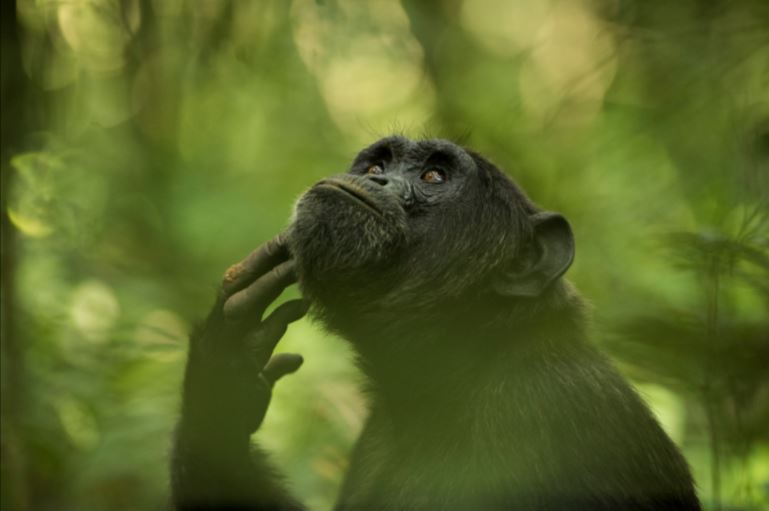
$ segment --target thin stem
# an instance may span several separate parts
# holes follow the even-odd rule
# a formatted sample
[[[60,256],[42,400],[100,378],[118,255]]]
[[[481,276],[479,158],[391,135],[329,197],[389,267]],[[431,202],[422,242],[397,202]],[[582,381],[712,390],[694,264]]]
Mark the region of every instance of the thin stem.
[[[711,468],[711,494],[714,511],[721,511],[722,507],[721,498],[721,442],[717,412],[718,393],[713,381],[714,367],[717,355],[719,302],[718,304],[720,281],[719,276],[720,264],[720,253],[712,254],[707,277],[707,334],[709,354],[705,374],[705,388],[704,399],[710,439]]]

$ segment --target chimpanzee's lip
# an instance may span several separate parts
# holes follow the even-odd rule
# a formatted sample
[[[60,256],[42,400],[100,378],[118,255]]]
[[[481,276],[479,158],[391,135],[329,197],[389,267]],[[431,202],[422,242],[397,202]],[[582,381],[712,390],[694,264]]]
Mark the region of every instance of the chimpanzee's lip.
[[[338,191],[349,197],[353,198],[358,203],[368,208],[378,215],[382,216],[382,212],[380,208],[368,195],[365,190],[360,187],[339,180],[331,179],[327,179],[321,181],[314,186],[317,188],[330,189]]]

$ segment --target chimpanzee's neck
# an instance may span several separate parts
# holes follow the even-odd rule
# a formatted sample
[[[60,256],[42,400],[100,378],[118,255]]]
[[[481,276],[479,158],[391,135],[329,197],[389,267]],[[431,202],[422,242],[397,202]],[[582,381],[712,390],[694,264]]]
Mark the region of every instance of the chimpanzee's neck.
[[[585,345],[586,335],[585,307],[582,300],[568,283],[560,284],[548,297],[541,297],[535,302],[518,301],[502,311],[483,302],[465,303],[461,311],[449,306],[446,314],[431,316],[405,317],[400,321],[346,333],[358,355],[361,368],[367,377],[374,396],[401,409],[408,409],[410,403],[416,408],[452,409],[452,403],[460,402],[462,393],[477,391],[479,382],[485,381],[493,386],[495,375],[517,370],[518,366],[538,359],[537,352],[558,346],[564,354]]]

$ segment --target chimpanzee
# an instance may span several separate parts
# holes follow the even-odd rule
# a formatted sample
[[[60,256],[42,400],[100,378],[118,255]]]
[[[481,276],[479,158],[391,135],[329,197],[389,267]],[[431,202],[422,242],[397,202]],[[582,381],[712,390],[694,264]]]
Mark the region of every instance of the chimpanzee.
[[[700,510],[686,462],[636,393],[588,340],[585,304],[563,275],[575,255],[570,224],[559,214],[540,210],[509,178],[479,154],[443,140],[416,141],[390,136],[361,151],[348,172],[319,181],[298,200],[290,227],[227,271],[216,305],[202,328],[192,338],[186,372],[181,419],[176,433],[172,475],[174,502],[178,509],[303,510],[303,506],[291,497],[261,451],[249,441],[264,417],[275,380],[300,368],[302,357],[292,354],[270,355],[289,324],[310,309],[326,328],[350,340],[367,381],[370,414],[353,452],[336,510]],[[305,299],[285,302],[264,320],[261,315],[285,287],[297,281]]]

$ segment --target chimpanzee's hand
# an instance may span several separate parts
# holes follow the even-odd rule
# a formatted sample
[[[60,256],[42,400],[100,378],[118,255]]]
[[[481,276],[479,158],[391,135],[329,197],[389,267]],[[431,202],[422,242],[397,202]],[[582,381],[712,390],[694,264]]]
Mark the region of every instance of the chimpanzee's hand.
[[[285,332],[289,323],[302,317],[307,312],[307,304],[302,300],[292,300],[281,305],[263,321],[262,316],[267,308],[289,284],[296,282],[294,263],[290,258],[283,235],[279,235],[258,248],[242,261],[227,269],[218,299],[202,330],[192,337],[185,380],[184,419],[194,424],[208,435],[246,437],[255,431],[262,422],[270,400],[272,386],[281,377],[297,370],[303,361],[301,356],[294,354],[281,354],[270,357],[276,345]]]

